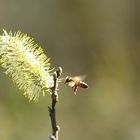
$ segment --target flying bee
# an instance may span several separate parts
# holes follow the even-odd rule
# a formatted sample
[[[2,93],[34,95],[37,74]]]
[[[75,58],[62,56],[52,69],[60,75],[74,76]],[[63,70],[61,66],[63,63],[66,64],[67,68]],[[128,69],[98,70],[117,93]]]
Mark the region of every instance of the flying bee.
[[[75,95],[77,91],[77,90],[79,87],[82,88],[88,88],[88,84],[82,81],[85,77],[80,76],[82,77],[78,76],[74,77],[67,76],[65,80],[65,84],[66,84],[71,87],[74,92]]]

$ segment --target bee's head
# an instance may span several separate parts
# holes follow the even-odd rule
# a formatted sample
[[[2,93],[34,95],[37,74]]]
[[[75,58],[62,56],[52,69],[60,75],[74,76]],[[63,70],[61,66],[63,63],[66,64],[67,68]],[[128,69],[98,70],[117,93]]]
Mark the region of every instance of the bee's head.
[[[69,82],[70,82],[70,77],[68,75],[65,80],[65,84]]]

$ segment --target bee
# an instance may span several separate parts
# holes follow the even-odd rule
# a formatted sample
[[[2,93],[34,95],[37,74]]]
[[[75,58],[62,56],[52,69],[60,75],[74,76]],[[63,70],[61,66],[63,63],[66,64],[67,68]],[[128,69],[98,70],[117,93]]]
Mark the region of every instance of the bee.
[[[66,84],[71,87],[74,92],[75,95],[77,91],[77,90],[79,87],[82,88],[88,88],[89,87],[88,84],[82,81],[85,77],[81,77],[79,76],[73,77],[67,76],[65,80],[65,84]]]

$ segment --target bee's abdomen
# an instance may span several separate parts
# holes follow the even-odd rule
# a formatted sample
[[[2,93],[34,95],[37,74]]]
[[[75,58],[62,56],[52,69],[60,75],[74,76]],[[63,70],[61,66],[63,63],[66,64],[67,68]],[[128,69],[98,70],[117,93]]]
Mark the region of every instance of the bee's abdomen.
[[[80,87],[84,88],[88,88],[88,84],[87,84],[84,82],[80,81]]]

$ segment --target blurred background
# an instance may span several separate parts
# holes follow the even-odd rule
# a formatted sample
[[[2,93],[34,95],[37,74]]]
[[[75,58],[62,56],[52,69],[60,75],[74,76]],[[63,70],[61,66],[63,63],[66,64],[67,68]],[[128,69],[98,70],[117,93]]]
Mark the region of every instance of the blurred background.
[[[62,83],[59,86],[59,101],[57,105],[57,119],[61,129],[59,136],[59,140],[134,140],[140,140],[140,55],[140,1],[134,0],[60,0],[0,0],[0,32],[2,35],[2,27],[8,31],[11,30],[14,32],[20,30],[25,33],[34,38],[36,42],[42,46],[45,52],[51,59],[52,68],[60,66],[63,68],[63,77],[70,75],[87,75],[85,81],[89,84],[90,88],[86,90],[80,88],[76,96],[73,94],[71,89]],[[30,102],[22,95],[22,91],[19,91],[9,78],[3,72],[2,67],[0,70],[0,140],[46,140],[51,133],[51,128],[50,119],[48,113],[48,105],[50,105],[50,95],[48,94],[44,97],[40,96],[39,103]]]

